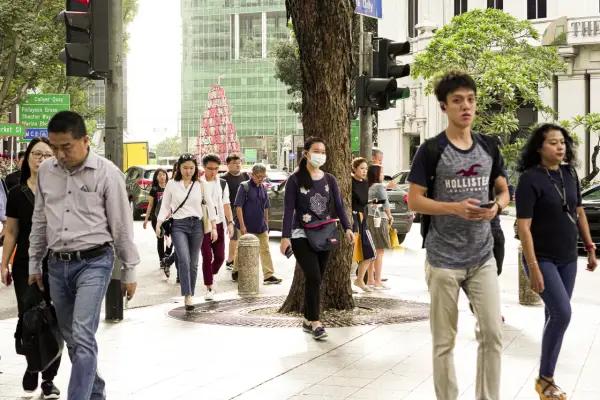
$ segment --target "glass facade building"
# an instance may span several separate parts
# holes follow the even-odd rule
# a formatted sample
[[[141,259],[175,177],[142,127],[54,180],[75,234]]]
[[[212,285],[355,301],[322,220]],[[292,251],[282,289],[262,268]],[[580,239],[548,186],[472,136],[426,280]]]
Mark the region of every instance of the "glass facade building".
[[[297,115],[286,107],[290,97],[284,84],[274,78],[274,60],[273,52],[278,42],[290,39],[290,33],[287,24],[284,0],[181,0],[183,36],[181,127],[183,141],[188,151],[195,152],[197,140],[201,132],[202,116],[207,107],[209,89],[216,83],[223,87],[231,109],[232,118],[246,162],[265,161],[275,165],[281,160],[284,137],[295,134],[298,128]]]

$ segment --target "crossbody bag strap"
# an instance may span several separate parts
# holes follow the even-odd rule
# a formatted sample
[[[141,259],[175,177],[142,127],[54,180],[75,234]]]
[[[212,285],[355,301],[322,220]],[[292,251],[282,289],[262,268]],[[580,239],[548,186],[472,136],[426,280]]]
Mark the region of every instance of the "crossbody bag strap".
[[[193,181],[184,200],[183,201],[171,215],[173,216],[185,203],[187,200],[190,194],[194,184],[195,184],[195,181]]]

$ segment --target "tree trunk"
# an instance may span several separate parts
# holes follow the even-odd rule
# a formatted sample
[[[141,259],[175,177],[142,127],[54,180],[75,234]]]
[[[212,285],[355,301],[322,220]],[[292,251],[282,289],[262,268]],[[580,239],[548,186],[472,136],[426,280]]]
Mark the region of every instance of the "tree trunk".
[[[598,155],[600,151],[600,135],[596,144],[593,148],[592,158],[591,156],[592,169],[588,175],[583,178],[581,183],[583,187],[588,186],[593,179],[597,176],[600,171],[600,169],[597,164]]]
[[[355,7],[355,1],[339,0],[286,0],[287,12],[292,21],[299,48],[303,86],[302,95],[303,102],[302,119],[305,137],[316,136],[323,138],[327,146],[328,158],[324,169],[331,173],[337,178],[345,203],[349,204],[351,190],[350,171],[351,155],[349,138],[350,102],[351,95],[350,84],[352,65],[352,18]],[[352,252],[352,246],[342,239],[340,246],[331,254],[321,288],[323,309],[352,309],[354,305],[350,283],[350,271]],[[291,289],[285,302],[280,311],[285,312],[293,311],[303,312],[304,277],[300,268],[296,267]]]

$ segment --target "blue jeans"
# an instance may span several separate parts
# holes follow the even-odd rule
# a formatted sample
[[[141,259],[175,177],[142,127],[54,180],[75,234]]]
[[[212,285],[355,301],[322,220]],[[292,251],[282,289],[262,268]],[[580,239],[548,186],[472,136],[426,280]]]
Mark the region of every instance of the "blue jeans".
[[[68,399],[77,400],[105,400],[105,381],[97,374],[97,355],[98,351],[95,336],[98,326],[101,307],[110,280],[113,267],[114,257],[112,248],[107,248],[103,254],[95,258],[84,260],[61,261],[49,255],[48,268],[50,292],[56,311],[59,327],[67,345],[72,367],[68,390]]]
[[[201,219],[194,217],[189,217],[182,219],[175,219],[173,222],[172,233],[171,235],[177,256],[178,270],[178,276],[180,280],[181,292],[182,296],[190,295],[194,295],[197,276],[199,255],[203,238],[203,223]]]
[[[577,260],[567,263],[558,264],[548,260],[542,259],[538,259],[540,269],[543,275],[544,283],[544,290],[540,295],[545,304],[545,324],[543,334],[539,376],[553,377],[558,357],[561,349],[563,338],[571,318],[571,307],[570,300],[573,292],[577,271]]]

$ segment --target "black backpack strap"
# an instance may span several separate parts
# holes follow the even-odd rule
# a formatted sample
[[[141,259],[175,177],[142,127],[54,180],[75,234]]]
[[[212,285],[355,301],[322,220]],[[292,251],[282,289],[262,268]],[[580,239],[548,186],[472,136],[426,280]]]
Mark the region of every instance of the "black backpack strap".
[[[221,178],[219,178],[220,185],[222,190],[222,194],[223,193],[227,184],[227,181]]]
[[[425,151],[426,168],[427,184],[427,197],[432,198],[434,195],[436,172],[438,164],[444,149],[447,144],[447,140],[444,131],[434,137],[427,139],[423,144]],[[425,247],[425,239],[427,235],[431,221],[431,215],[421,214],[421,224],[420,228],[422,237],[423,238],[422,247]]]

